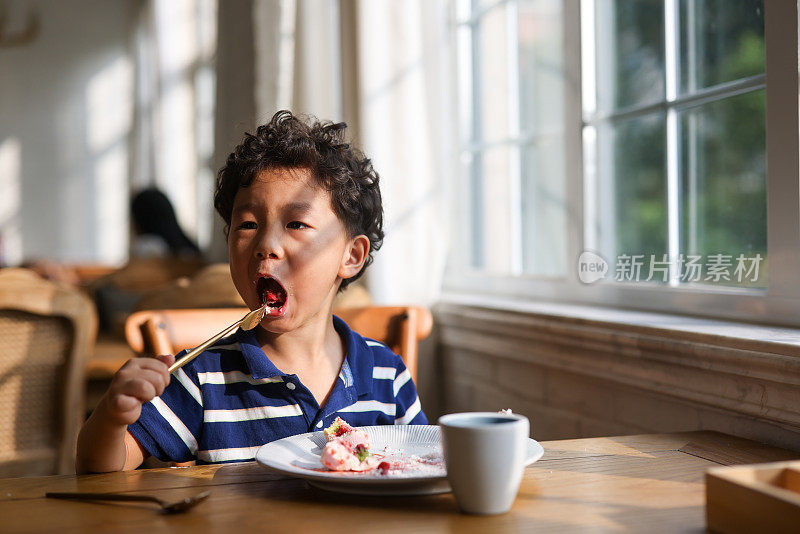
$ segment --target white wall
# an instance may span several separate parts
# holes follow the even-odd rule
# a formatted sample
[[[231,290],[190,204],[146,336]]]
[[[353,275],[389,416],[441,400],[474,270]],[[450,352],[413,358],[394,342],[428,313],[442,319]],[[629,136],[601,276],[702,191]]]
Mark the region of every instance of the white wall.
[[[131,129],[134,74],[129,45],[137,14],[137,0],[13,0],[2,2],[9,19],[6,32],[23,27],[29,10],[40,14],[40,33],[32,43],[17,47],[0,47],[0,231],[5,262],[16,263],[24,259],[47,257],[65,261],[121,262],[126,258],[128,245],[128,213],[129,137]]]

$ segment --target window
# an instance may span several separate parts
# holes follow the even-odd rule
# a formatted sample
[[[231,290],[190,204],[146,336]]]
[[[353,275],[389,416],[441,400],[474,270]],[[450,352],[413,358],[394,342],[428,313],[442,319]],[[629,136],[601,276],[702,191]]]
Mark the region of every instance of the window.
[[[798,324],[787,312],[800,312],[800,284],[795,280],[800,258],[797,170],[797,6],[792,3],[764,6],[764,0],[582,0],[579,4],[565,0],[455,0],[453,9],[460,124],[460,169],[455,229],[462,241],[455,243],[446,283],[448,292],[538,298]],[[581,276],[579,261],[584,252],[606,264],[607,274],[590,284]],[[773,64],[773,82],[767,87],[766,64]]]
[[[593,194],[584,200],[595,205],[585,233],[586,246],[615,261],[617,281],[767,287],[767,271],[762,264],[766,259],[765,61],[763,0],[686,0],[682,1],[644,0],[599,0],[585,2],[583,33],[585,154],[587,169],[583,176]],[[665,266],[653,274],[653,261]]]
[[[458,32],[460,87],[462,170],[468,181],[464,203],[466,208],[462,226],[469,229],[463,261],[474,269],[497,274],[533,274],[543,276],[563,276],[567,270],[564,147],[564,106],[563,28],[560,0],[534,1],[481,2],[465,0],[458,3]]]

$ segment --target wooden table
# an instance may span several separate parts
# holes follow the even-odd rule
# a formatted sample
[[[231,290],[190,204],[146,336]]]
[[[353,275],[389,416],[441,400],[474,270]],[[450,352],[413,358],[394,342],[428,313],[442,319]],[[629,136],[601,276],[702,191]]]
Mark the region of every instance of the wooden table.
[[[800,454],[713,432],[685,433],[598,438],[544,442],[545,456],[526,470],[519,494],[510,513],[496,516],[472,516],[460,514],[452,494],[397,498],[348,496],[317,490],[301,480],[279,476],[254,463],[147,470],[99,475],[42,477],[25,479],[0,479],[0,532],[68,531],[130,531],[150,533],[164,531],[218,532],[253,530],[264,532],[324,532],[336,528],[357,532],[518,532],[522,531],[559,532],[699,532],[705,529],[704,506],[704,473],[707,468],[723,464],[751,463],[799,458]],[[112,503],[102,504],[44,499],[46,491],[126,492],[157,495],[167,500],[176,500],[210,488],[210,499],[183,515],[162,515],[149,505]]]

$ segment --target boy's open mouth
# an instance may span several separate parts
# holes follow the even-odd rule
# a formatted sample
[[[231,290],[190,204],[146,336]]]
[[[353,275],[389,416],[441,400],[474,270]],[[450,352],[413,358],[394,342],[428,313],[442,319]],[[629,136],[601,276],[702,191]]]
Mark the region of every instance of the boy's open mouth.
[[[262,305],[266,304],[268,308],[278,310],[286,303],[287,297],[286,291],[276,279],[269,277],[262,277],[257,280],[256,288],[261,300]]]

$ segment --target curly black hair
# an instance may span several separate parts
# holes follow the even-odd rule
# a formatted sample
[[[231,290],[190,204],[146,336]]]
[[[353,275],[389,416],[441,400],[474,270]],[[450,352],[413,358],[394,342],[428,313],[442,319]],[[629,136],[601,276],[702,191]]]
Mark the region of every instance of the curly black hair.
[[[224,166],[218,173],[214,201],[214,206],[225,222],[226,236],[229,230],[235,196],[240,187],[248,187],[259,173],[265,170],[279,168],[307,168],[320,185],[330,193],[333,210],[341,220],[350,238],[364,234],[370,240],[370,250],[364,267],[354,276],[341,282],[340,291],[360,277],[373,260],[373,253],[381,247],[383,240],[383,212],[378,173],[374,169],[370,160],[359,150],[345,141],[346,124],[342,122],[320,121],[312,117],[300,118],[285,109],[276,113],[267,124],[258,127],[255,134],[246,133],[243,140],[228,157]]]

